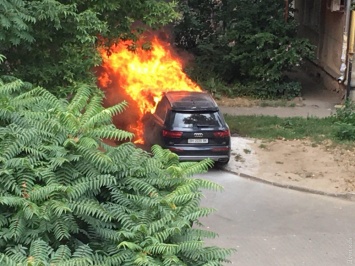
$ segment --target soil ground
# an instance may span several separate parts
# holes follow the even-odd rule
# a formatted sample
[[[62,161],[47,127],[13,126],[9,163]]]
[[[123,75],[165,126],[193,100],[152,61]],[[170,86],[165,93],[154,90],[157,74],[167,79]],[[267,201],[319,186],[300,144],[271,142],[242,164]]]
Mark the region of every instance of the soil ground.
[[[232,158],[226,169],[239,173],[253,176],[274,183],[334,194],[355,192],[355,152],[342,147],[335,148],[329,143],[315,144],[308,140],[293,140],[289,141],[281,139],[269,142],[256,139],[250,139],[238,137],[232,137]],[[303,73],[300,77],[303,85],[302,97],[295,99],[291,107],[261,107],[260,102],[252,101],[244,98],[230,99],[224,98],[217,101],[223,113],[243,115],[274,115],[283,117],[296,116],[310,116],[323,117],[334,114],[335,106],[342,103],[342,95],[322,88],[321,83]]]
[[[339,194],[355,192],[355,155],[353,151],[342,148],[335,148],[325,143],[317,145],[308,140],[278,140],[266,142],[256,139],[237,137],[232,137],[232,154],[230,162],[226,167],[226,169],[237,173],[251,176],[271,182],[291,187],[298,187],[313,191],[314,190],[326,193],[335,194]]]

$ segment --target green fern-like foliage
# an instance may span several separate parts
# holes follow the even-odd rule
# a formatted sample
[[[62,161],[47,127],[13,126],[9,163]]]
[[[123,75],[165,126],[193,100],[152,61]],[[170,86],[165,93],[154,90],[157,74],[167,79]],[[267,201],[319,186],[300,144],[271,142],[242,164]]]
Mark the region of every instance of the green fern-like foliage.
[[[191,178],[194,174],[206,171],[213,163],[208,160],[197,163],[180,163],[176,155],[158,146],[152,147],[152,155],[134,146],[130,141],[133,137],[132,133],[115,128],[112,123],[112,117],[126,108],[125,102],[106,109],[102,107],[103,94],[95,88],[78,83],[77,93],[70,102],[55,97],[45,89],[28,84],[11,77],[1,77],[0,85],[0,265],[172,265],[221,265],[232,250],[205,246],[202,239],[216,237],[213,233],[190,226],[200,218],[209,215],[214,209],[200,207],[201,188],[221,190],[218,185],[206,180]],[[107,139],[126,143],[114,147],[105,143]]]

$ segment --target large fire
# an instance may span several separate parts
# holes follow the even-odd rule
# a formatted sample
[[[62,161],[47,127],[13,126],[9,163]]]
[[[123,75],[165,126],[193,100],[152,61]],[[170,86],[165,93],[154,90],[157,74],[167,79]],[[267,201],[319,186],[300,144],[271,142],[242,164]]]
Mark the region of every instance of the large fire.
[[[138,48],[133,50],[128,48],[135,44],[131,41],[122,41],[110,48],[109,55],[105,49],[100,50],[103,59],[103,63],[98,75],[98,82],[100,87],[105,91],[106,97],[106,105],[112,105],[125,100],[129,102],[129,107],[122,115],[114,119],[114,122],[118,128],[129,130],[135,134],[135,143],[143,143],[143,130],[142,117],[148,112],[154,112],[157,103],[161,98],[163,92],[174,90],[201,91],[200,87],[187,77],[183,70],[183,61],[176,54],[169,44],[160,40],[156,37],[152,37],[150,50],[145,50]],[[138,42],[137,47],[142,44]]]

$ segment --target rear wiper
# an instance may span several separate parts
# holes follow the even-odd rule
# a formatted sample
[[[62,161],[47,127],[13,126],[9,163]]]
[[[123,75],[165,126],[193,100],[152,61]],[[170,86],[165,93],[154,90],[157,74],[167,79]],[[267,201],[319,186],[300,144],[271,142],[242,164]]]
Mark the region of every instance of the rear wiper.
[[[214,125],[204,124],[198,124],[195,126],[200,127],[211,127]]]

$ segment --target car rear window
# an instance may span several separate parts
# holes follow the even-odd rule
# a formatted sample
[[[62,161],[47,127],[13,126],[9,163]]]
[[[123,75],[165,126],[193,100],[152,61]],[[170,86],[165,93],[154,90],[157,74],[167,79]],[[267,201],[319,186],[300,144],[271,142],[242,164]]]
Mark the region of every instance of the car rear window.
[[[196,127],[219,127],[223,126],[223,123],[220,116],[219,112],[192,112],[194,113],[188,112],[173,112],[173,118],[172,116],[173,123],[173,127],[187,128]]]

